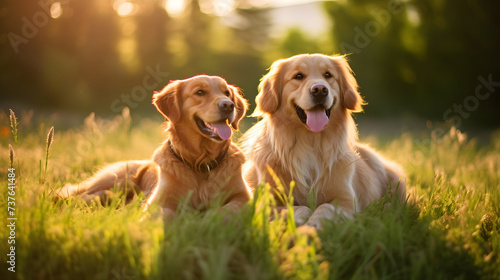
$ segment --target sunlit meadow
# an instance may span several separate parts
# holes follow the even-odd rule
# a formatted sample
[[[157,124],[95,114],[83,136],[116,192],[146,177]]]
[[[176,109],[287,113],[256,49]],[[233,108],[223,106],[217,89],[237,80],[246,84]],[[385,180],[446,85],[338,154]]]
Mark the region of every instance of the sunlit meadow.
[[[274,202],[267,186],[261,186],[247,206],[228,223],[216,206],[202,214],[187,208],[179,210],[176,219],[165,224],[159,218],[139,222],[141,195],[128,206],[117,195],[107,208],[97,204],[87,205],[77,199],[53,202],[54,192],[68,182],[78,182],[94,173],[103,164],[119,160],[148,158],[161,142],[161,124],[148,119],[132,120],[127,112],[111,120],[104,120],[91,114],[80,126],[65,130],[52,127],[49,120],[41,120],[28,125],[22,115],[10,116],[1,112],[0,160],[1,202],[0,217],[4,224],[0,233],[2,260],[0,279],[500,279],[500,133],[496,133],[487,144],[480,145],[454,128],[441,138],[436,135],[420,136],[405,134],[391,141],[381,142],[374,136],[370,137],[370,143],[388,157],[402,164],[407,172],[409,201],[405,201],[389,196],[375,202],[351,221],[325,223],[324,230],[317,232],[309,228],[297,228],[290,217],[281,217],[270,222],[271,206]],[[15,244],[8,244],[10,232],[7,227],[9,217],[15,217]],[[8,271],[10,247],[15,245],[15,272]],[[9,193],[9,174],[15,174],[15,194]],[[8,196],[15,198],[14,215],[8,213]],[[284,199],[291,203],[285,193]]]

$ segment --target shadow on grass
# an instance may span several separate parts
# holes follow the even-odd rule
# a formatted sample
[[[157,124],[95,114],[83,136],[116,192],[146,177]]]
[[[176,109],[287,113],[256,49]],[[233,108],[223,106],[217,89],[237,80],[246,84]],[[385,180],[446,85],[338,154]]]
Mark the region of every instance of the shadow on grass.
[[[354,221],[346,221],[342,224],[325,223],[325,228],[320,234],[323,246],[322,254],[330,264],[330,279],[478,279],[481,270],[475,265],[474,257],[461,248],[463,246],[446,239],[444,231],[431,226],[432,219],[428,217],[419,217],[419,211],[417,206],[406,203],[389,195],[369,205],[362,213],[358,213]]]

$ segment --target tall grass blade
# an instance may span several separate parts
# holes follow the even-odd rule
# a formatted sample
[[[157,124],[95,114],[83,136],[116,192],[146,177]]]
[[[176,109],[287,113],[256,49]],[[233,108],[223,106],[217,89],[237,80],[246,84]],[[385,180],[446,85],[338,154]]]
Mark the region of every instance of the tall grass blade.
[[[129,107],[124,107],[122,111],[122,114],[123,128],[125,132],[125,134],[129,136],[131,132],[131,120],[130,111]]]
[[[313,211],[315,211],[317,206],[317,195],[315,189],[311,189],[307,197],[307,206]]]
[[[42,161],[40,158],[39,163],[39,182],[41,185],[42,181]]]
[[[9,156],[10,164],[10,168],[14,168],[13,167],[14,162],[15,154],[14,150],[11,144],[9,144]]]
[[[10,113],[10,125],[11,127],[14,140],[14,143],[17,144],[18,135],[18,131],[17,127],[19,123],[18,124],[17,119],[13,110],[9,109]]]
[[[44,181],[46,180],[46,176],[48,167],[48,161],[50,153],[50,148],[53,142],[54,136],[54,126],[52,126],[49,131],[47,135],[46,142],[45,162],[44,171],[44,176],[43,174]],[[41,171],[41,165],[40,167],[40,173]]]

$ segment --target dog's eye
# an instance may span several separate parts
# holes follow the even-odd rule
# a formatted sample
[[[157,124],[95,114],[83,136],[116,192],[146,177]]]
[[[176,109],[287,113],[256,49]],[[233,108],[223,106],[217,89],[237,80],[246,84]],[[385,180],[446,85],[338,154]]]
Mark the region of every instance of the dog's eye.
[[[325,78],[331,78],[332,76],[330,72],[327,72],[324,74]]]
[[[202,90],[198,90],[196,93],[196,95],[201,96],[202,96],[206,93]]]
[[[305,77],[304,76],[302,73],[297,73],[294,77],[294,79],[301,80]]]
[[[226,90],[225,93],[225,94],[228,98],[230,96],[230,92]]]

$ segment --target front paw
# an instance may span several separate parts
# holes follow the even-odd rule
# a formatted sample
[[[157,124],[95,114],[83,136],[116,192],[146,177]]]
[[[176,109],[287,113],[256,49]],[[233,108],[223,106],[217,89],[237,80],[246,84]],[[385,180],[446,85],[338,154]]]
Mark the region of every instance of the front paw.
[[[155,220],[160,219],[166,222],[173,219],[175,217],[175,213],[172,209],[163,207],[156,208],[152,209],[149,207],[150,205],[146,203],[142,211],[142,216],[141,216],[139,221],[142,222],[146,220]]]
[[[316,217],[312,217],[303,225],[307,227],[312,227],[319,231],[323,229],[323,226],[321,220]]]
[[[81,197],[86,203],[88,205],[95,203],[99,204],[103,206],[108,206],[111,202],[112,198],[114,197],[114,193],[112,191],[108,190],[101,190],[103,191],[98,191],[94,193],[86,193],[81,196]]]
[[[296,226],[300,226],[306,223],[311,215],[313,214],[313,211],[309,208],[305,206],[294,206],[294,218]]]
[[[324,227],[321,225],[326,221],[332,221],[336,223],[343,223],[346,219],[353,220],[354,218],[353,214],[345,211],[340,208],[328,203],[326,203],[319,206],[314,212],[307,222],[306,225],[314,227],[318,230],[320,230]]]

